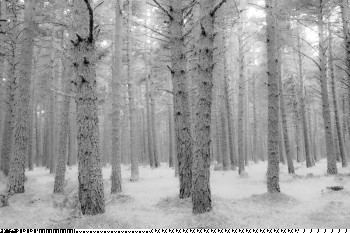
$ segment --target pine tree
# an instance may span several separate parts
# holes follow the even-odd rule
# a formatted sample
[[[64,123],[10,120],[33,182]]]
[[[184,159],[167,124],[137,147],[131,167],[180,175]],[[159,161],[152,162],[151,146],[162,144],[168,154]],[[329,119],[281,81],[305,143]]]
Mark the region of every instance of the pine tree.
[[[29,114],[31,114],[29,107],[30,95],[30,87],[32,68],[34,37],[34,17],[36,0],[26,0],[25,3],[23,30],[21,34],[21,53],[16,75],[18,84],[18,95],[16,99],[14,131],[14,140],[13,149],[11,157],[9,176],[9,184],[8,191],[11,193],[22,193],[26,190],[24,189],[25,173],[25,167],[28,150],[28,142]]]
[[[93,215],[105,212],[105,205],[103,184],[101,162],[99,135],[97,100],[96,85],[96,73],[95,69],[96,63],[96,52],[94,26],[94,13],[92,7],[92,1],[88,0],[76,0],[74,3],[75,18],[77,25],[75,25],[76,37],[72,42],[73,67],[75,72],[76,100],[78,134],[78,158],[79,162],[78,166],[79,192],[78,194],[82,212],[85,215]]]
[[[175,139],[177,158],[179,170],[180,189],[179,198],[187,198],[191,196],[192,176],[192,150],[193,144],[191,134],[190,109],[189,98],[189,93],[188,89],[189,85],[186,67],[186,49],[183,38],[184,34],[184,19],[182,7],[183,7],[183,1],[170,0],[170,9],[169,13],[170,17],[170,25],[169,23],[171,42],[171,68],[173,89],[175,132]]]
[[[114,57],[113,55],[114,62],[112,70],[113,74],[112,85],[112,106],[113,110],[112,125],[112,160],[111,193],[119,193],[122,191],[121,168],[121,143],[120,132],[121,118],[120,114],[121,92],[121,83],[123,72],[122,56],[123,34],[123,27],[122,8],[120,4],[120,1],[116,1],[115,5],[116,23],[115,27],[114,50]]]
[[[68,137],[69,117],[70,101],[71,83],[70,76],[71,72],[70,71],[71,68],[68,60],[64,61],[63,86],[64,84],[63,92],[65,95],[63,101],[63,105],[60,122],[59,144],[58,149],[58,155],[56,171],[55,176],[54,189],[54,193],[62,193],[64,187],[65,175],[67,160],[67,148],[68,150],[67,143]]]
[[[328,84],[326,72],[326,53],[325,42],[323,13],[324,9],[324,0],[319,0],[319,4],[317,8],[318,9],[317,16],[318,25],[319,43],[319,67],[321,84],[321,88],[323,109],[322,113],[323,115],[325,135],[326,140],[327,162],[327,173],[332,174],[337,174],[337,170],[336,157],[334,152],[333,135],[331,120],[330,106],[328,92]]]
[[[200,11],[199,20],[199,37],[196,46],[197,46],[195,54],[198,60],[197,61],[196,71],[198,86],[194,122],[195,120],[194,135],[194,139],[195,141],[194,148],[192,174],[192,207],[193,213],[198,214],[207,212],[212,209],[211,200],[210,177],[210,162],[211,158],[210,149],[211,121],[212,90],[213,86],[213,70],[214,64],[213,60],[214,25],[215,13],[225,1],[221,1],[216,5],[214,0],[204,0],[199,2]]]
[[[277,74],[277,69],[278,61],[276,41],[276,11],[275,13],[276,1],[274,0],[266,0],[266,4],[267,42],[268,75],[268,159],[267,182],[267,188],[269,193],[273,193],[280,192],[279,181],[279,165],[278,142],[279,137],[278,133],[279,123],[278,100],[278,86],[279,86]]]

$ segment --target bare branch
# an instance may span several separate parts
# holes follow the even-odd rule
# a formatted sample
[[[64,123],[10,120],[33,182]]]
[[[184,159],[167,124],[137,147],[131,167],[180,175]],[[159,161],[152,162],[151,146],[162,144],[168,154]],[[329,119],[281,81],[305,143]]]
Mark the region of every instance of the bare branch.
[[[210,16],[214,16],[218,9],[220,9],[222,5],[226,2],[226,0],[222,0],[215,6],[214,7],[212,10],[211,12],[210,10]]]
[[[168,12],[170,11],[168,11],[160,4],[159,4],[157,0],[152,0],[163,12],[167,14],[171,21],[172,19],[173,21],[173,18],[171,14]]]

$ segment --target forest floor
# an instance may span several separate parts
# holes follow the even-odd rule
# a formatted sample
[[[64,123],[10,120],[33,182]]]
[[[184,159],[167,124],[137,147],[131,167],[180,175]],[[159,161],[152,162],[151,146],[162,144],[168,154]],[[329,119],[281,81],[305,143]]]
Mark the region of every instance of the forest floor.
[[[110,195],[110,168],[103,168],[106,204],[106,213],[98,216],[80,216],[77,206],[77,167],[69,168],[66,177],[65,195],[53,195],[54,175],[50,175],[47,169],[40,168],[27,172],[26,193],[10,197],[10,206],[0,209],[0,228],[104,228],[113,229],[120,228],[256,228],[350,228],[350,168],[342,168],[338,163],[339,175],[331,176],[326,174],[326,160],[321,160],[315,167],[307,169],[304,164],[296,164],[296,175],[288,175],[286,166],[281,166],[280,183],[282,194],[270,196],[266,194],[266,163],[253,164],[246,168],[248,177],[240,177],[236,171],[211,171],[211,183],[213,210],[205,215],[193,215],[191,211],[191,199],[181,200],[177,197],[178,191],[178,179],[174,177],[174,170],[169,168],[165,164],[161,167],[153,170],[146,166],[140,166],[140,182],[132,183],[127,179],[131,173],[128,166],[122,166],[123,184],[123,195]],[[345,188],[340,191],[330,191],[326,187],[340,185]],[[0,181],[0,191],[5,189],[6,180],[1,174]]]

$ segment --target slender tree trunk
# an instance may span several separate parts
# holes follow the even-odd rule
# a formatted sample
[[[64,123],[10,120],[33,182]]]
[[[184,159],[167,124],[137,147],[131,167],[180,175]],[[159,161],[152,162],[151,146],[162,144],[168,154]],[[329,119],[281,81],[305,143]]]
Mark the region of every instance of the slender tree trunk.
[[[225,67],[224,68],[224,90],[225,106],[226,110],[225,111],[227,116],[228,130],[228,139],[230,155],[231,163],[231,167],[234,171],[235,170],[237,165],[236,161],[237,161],[235,150],[236,151],[235,145],[234,134],[234,125],[232,117],[232,112],[230,100],[229,85],[229,80],[227,72],[227,59],[225,54],[225,59],[224,63]]]
[[[35,124],[36,146],[36,165],[37,167],[42,166],[42,153],[41,128],[41,109],[37,107],[35,110]]]
[[[150,75],[147,75],[146,78],[146,106],[147,114],[146,112],[147,118],[147,130],[148,146],[148,151],[150,163],[150,167],[153,168],[154,168],[154,153],[153,149],[152,132],[152,126],[151,128],[152,122],[151,117],[150,98]]]
[[[326,73],[326,54],[324,34],[323,8],[324,0],[319,0],[318,15],[317,14],[318,23],[319,45],[319,57],[320,61],[319,62],[321,85],[322,99],[323,109],[322,113],[323,113],[324,124],[325,136],[326,140],[327,162],[327,173],[332,174],[337,174],[337,169],[336,158],[334,153],[333,134],[331,122],[331,118],[329,102],[328,89],[328,85]]]
[[[24,21],[23,30],[21,34],[21,51],[22,53],[19,59],[17,79],[18,87],[18,95],[16,103],[16,115],[14,127],[14,145],[10,164],[9,181],[9,193],[24,193],[25,169],[25,161],[28,150],[28,139],[29,115],[30,87],[32,68],[34,37],[34,24],[35,0],[25,0]]]
[[[172,118],[173,114],[174,114],[172,110],[173,106],[172,107],[169,103],[168,108],[168,123],[169,143],[168,147],[169,151],[169,167],[174,167],[174,149],[173,128],[173,122]]]
[[[303,128],[304,143],[305,151],[306,167],[311,167],[315,165],[310,153],[309,139],[308,132],[308,127],[306,117],[305,96],[304,78],[303,63],[301,51],[301,41],[299,33],[297,39],[298,39],[297,43],[298,49],[298,63],[300,92],[299,96],[301,120]]]
[[[244,138],[244,126],[243,128],[244,122],[243,118],[244,112],[244,107],[245,85],[245,79],[244,70],[245,64],[244,64],[243,31],[243,23],[241,19],[240,20],[238,30],[239,55],[239,86],[238,107],[238,136],[237,134],[238,140],[238,165],[239,169],[238,170],[239,174],[241,174],[245,171],[245,167]]]
[[[284,100],[283,89],[282,75],[280,75],[279,78],[279,93],[280,93],[279,97],[280,111],[282,122],[282,128],[283,132],[284,144],[285,152],[287,161],[288,169],[288,173],[291,174],[295,174],[293,160],[290,149],[290,145],[289,138],[288,129],[287,118]]]
[[[256,101],[256,78],[254,75],[252,82],[253,108],[253,157],[254,163],[257,163],[258,161],[259,156],[258,155],[258,124],[257,120]]]
[[[144,159],[143,163],[146,164],[148,159],[146,158],[149,158],[148,149],[148,145],[147,132],[146,123],[147,125],[147,120],[145,112],[145,108],[142,108],[142,134],[143,148],[143,152],[145,156]]]
[[[153,144],[154,160],[154,164],[156,168],[160,166],[159,155],[158,146],[157,129],[156,120],[157,122],[156,115],[156,106],[155,95],[155,91],[153,82],[151,82],[151,99],[150,97],[151,105],[151,115],[152,139]]]
[[[50,58],[51,60],[50,64],[51,74],[48,91],[49,95],[49,112],[48,112],[50,120],[49,132],[50,138],[49,137],[50,142],[49,157],[50,158],[49,162],[50,174],[55,173],[56,156],[55,145],[55,113],[54,114],[55,108],[55,93],[50,89],[54,89],[54,83],[56,78],[57,78],[55,74],[56,70],[55,69],[55,37],[55,26],[52,26],[51,47],[51,54]]]
[[[292,91],[293,93],[293,114],[295,129],[295,133],[296,151],[296,158],[298,163],[302,162],[301,161],[301,155],[302,151],[301,150],[300,129],[299,118],[300,120],[299,107],[297,93],[296,88],[297,90],[296,83],[293,79],[293,83],[294,82]]]
[[[345,47],[346,63],[346,73],[348,85],[348,104],[350,104],[350,57],[350,33],[349,26],[350,28],[349,21],[349,0],[342,0],[340,4],[341,6],[342,17],[343,29],[344,43]],[[350,111],[348,111],[348,119],[350,119]],[[350,130],[349,133],[350,135]]]
[[[43,166],[47,168],[48,168],[49,161],[50,147],[51,146],[49,138],[49,125],[48,106],[48,100],[45,100],[44,103],[43,114],[42,114],[44,118],[43,135]]]
[[[132,23],[131,25],[132,8],[133,0],[128,0],[128,15],[129,15],[127,31],[127,61],[128,63],[127,68],[128,90],[129,117],[130,127],[130,148],[131,170],[131,174],[130,181],[134,182],[139,180],[138,160],[137,156],[136,143],[137,132],[136,131],[136,116],[135,93],[135,81],[132,73],[131,72],[132,68],[132,64],[131,43],[132,42],[131,37],[131,29]]]
[[[347,123],[346,106],[346,95],[343,95],[341,99],[342,99],[342,120],[343,136],[344,146],[347,151],[347,155],[349,156],[349,146],[348,148],[346,141],[347,143]]]
[[[122,62],[123,46],[123,24],[122,7],[120,1],[116,1],[115,11],[116,17],[115,34],[114,43],[114,62],[112,72],[113,72],[112,89],[112,107],[113,111],[112,124],[112,165],[111,188],[111,193],[118,193],[122,192],[121,162],[121,141],[120,134],[121,132],[120,127],[121,123],[120,106],[122,101],[121,98],[121,82],[123,78],[123,66]]]
[[[267,33],[267,47],[268,69],[268,159],[267,182],[267,188],[269,193],[273,193],[280,192],[279,181],[279,166],[278,143],[278,131],[279,123],[278,100],[278,82],[277,71],[278,59],[276,47],[276,25],[275,0],[266,0],[266,11]]]
[[[68,59],[64,63],[63,84],[63,91],[66,95],[64,97],[63,102],[63,106],[61,114],[60,127],[59,140],[58,153],[57,166],[55,176],[54,189],[53,193],[63,193],[64,189],[65,176],[67,160],[67,150],[68,148],[67,143],[68,137],[69,119],[70,99],[69,95],[71,91],[70,72],[71,68]]]
[[[226,171],[230,170],[231,166],[230,160],[229,145],[226,143],[228,142],[227,137],[227,133],[226,129],[228,128],[227,125],[226,118],[227,114],[225,110],[225,105],[223,104],[222,103],[221,112],[219,116],[220,118],[221,116],[221,121],[222,139],[222,147],[223,165],[223,170]]]
[[[347,158],[345,153],[343,137],[342,132],[340,119],[339,114],[338,101],[337,90],[334,71],[334,67],[333,48],[333,42],[332,33],[330,30],[329,40],[329,44],[328,48],[329,52],[329,65],[331,80],[331,86],[333,98],[334,113],[335,119],[335,125],[336,133],[335,138],[337,138],[337,141],[339,146],[340,154],[342,165],[342,167],[347,167],[348,163]]]

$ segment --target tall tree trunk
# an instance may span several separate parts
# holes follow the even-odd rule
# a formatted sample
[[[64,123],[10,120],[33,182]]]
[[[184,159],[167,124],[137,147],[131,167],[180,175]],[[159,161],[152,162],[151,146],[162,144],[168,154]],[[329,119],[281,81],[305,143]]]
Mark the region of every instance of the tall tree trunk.
[[[88,215],[93,215],[105,212],[105,204],[101,163],[97,102],[98,100],[97,93],[96,70],[96,51],[95,42],[93,34],[93,26],[94,28],[93,18],[92,1],[88,0],[79,0],[74,3],[75,18],[78,23],[76,29],[76,37],[72,45],[73,64],[75,73],[77,121],[78,131],[77,135],[78,147],[78,157],[79,161],[78,168],[79,190],[79,197],[82,213]]]
[[[37,167],[42,166],[42,153],[41,128],[41,109],[37,106],[35,109],[35,124],[36,146],[36,165]]]
[[[211,159],[210,148],[211,122],[211,113],[213,81],[213,69],[214,65],[213,58],[213,44],[215,35],[214,30],[215,12],[221,5],[217,5],[214,9],[214,0],[204,0],[199,2],[200,11],[199,20],[200,29],[195,51],[197,56],[196,77],[198,87],[197,90],[197,97],[194,120],[195,124],[194,131],[194,148],[192,174],[192,209],[194,214],[204,213],[210,211],[212,208],[211,201],[210,178],[210,163]]]
[[[152,122],[151,117],[150,98],[150,75],[147,75],[146,78],[146,107],[147,127],[148,149],[149,158],[150,162],[150,167],[153,168],[154,168],[155,164],[154,163],[154,153],[153,149],[152,132]]]
[[[130,127],[130,148],[131,170],[131,174],[130,181],[134,182],[139,180],[138,160],[137,155],[136,144],[137,140],[136,139],[137,135],[136,128],[136,116],[135,93],[135,82],[132,72],[131,74],[132,67],[132,63],[131,44],[132,40],[131,35],[131,29],[132,23],[131,25],[132,8],[133,0],[128,0],[128,11],[129,19],[128,17],[127,38],[127,64],[128,62],[127,68],[128,90],[129,117]]]
[[[21,54],[17,68],[18,68],[17,80],[18,86],[18,96],[16,99],[16,114],[14,128],[14,145],[10,164],[9,181],[9,193],[24,193],[25,169],[25,161],[28,150],[28,139],[29,115],[30,87],[32,68],[34,37],[34,24],[35,0],[25,0],[24,20],[23,29],[21,36]]]
[[[347,153],[349,156],[349,149],[346,142],[347,142],[347,115],[346,110],[347,112],[346,107],[346,95],[344,94],[341,99],[342,99],[342,120],[343,136],[344,146],[348,153]]]
[[[288,169],[288,173],[290,174],[295,174],[293,160],[292,155],[290,150],[290,146],[288,130],[287,118],[285,106],[283,91],[283,87],[282,76],[281,74],[279,77],[279,93],[280,93],[279,97],[280,111],[282,122],[282,128],[283,132],[284,144],[285,152],[287,161]]]
[[[292,81],[294,82],[292,91],[293,93],[293,116],[295,128],[295,133],[296,151],[296,158],[298,163],[302,162],[301,161],[302,154],[301,147],[300,130],[301,132],[300,125],[300,121],[299,123],[300,118],[299,109],[299,99],[297,96],[297,88],[295,80]]]
[[[301,40],[300,35],[299,33],[297,38],[298,54],[298,64],[299,78],[300,92],[299,96],[300,100],[299,99],[300,105],[300,110],[301,118],[303,129],[304,142],[305,152],[306,165],[307,167],[311,167],[315,165],[311,155],[310,152],[309,140],[308,131],[308,127],[306,117],[305,97],[304,76],[303,63],[301,49]]]
[[[4,77],[7,81],[3,82],[4,90],[3,88],[4,94],[4,106],[3,104],[4,109],[2,111],[4,115],[4,119],[1,134],[1,169],[6,177],[8,176],[10,167],[10,162],[11,152],[13,145],[13,133],[14,129],[15,109],[15,95],[17,86],[15,76],[16,60],[16,54],[17,40],[16,40],[11,43],[9,43],[8,48],[9,52],[8,55],[9,57],[7,62],[8,68],[5,67],[5,63],[2,63],[4,71],[2,71],[1,81],[2,81]],[[17,38],[17,33],[18,33],[16,25],[17,25],[17,13],[18,12],[14,11],[12,16],[8,16],[11,20],[8,26],[13,29],[8,33],[13,37]],[[7,10],[5,6],[4,1],[2,1],[1,10],[3,18],[7,18]],[[11,0],[11,7],[14,7],[15,3]],[[5,26],[5,22],[0,24],[4,26]],[[5,46],[5,43],[0,45],[1,46]],[[6,49],[6,46],[1,48]],[[0,62],[4,62],[6,60],[0,61]],[[4,40],[5,38],[0,35]],[[5,75],[7,70],[7,75]]]
[[[7,48],[5,44],[6,37],[6,33],[0,33],[0,64],[0,107],[2,110],[0,113],[0,143],[2,143],[3,134],[2,136],[2,134],[5,122],[4,121],[5,115],[3,109],[6,109],[6,103],[4,100],[4,93],[5,93],[4,89],[6,89],[5,85],[4,85],[6,78],[5,73],[6,75],[6,69],[5,54],[9,54],[5,52]],[[0,1],[0,31],[4,32],[7,31],[8,20],[7,15],[7,3],[4,1]],[[1,156],[0,158],[0,171],[1,169]],[[1,151],[1,146],[0,149]]]
[[[27,160],[28,164],[28,168],[31,172],[33,169],[33,143],[34,139],[33,128],[33,124],[34,116],[36,113],[35,109],[33,108],[34,104],[34,95],[35,85],[34,87],[33,82],[32,80],[31,91],[31,95],[29,107],[29,112],[30,112],[29,116],[29,120],[28,139],[28,153]]]
[[[333,98],[334,113],[335,119],[335,125],[336,133],[335,138],[337,138],[338,146],[339,144],[340,155],[342,163],[342,167],[347,167],[348,164],[346,155],[345,153],[344,144],[342,132],[340,119],[339,114],[338,101],[337,90],[334,71],[334,67],[333,48],[333,36],[331,31],[330,30],[329,40],[329,44],[328,48],[329,52],[329,65],[331,80],[331,86]]]
[[[153,144],[154,160],[154,164],[156,168],[160,166],[159,156],[158,145],[157,131],[157,127],[156,123],[157,119],[156,109],[155,90],[153,81],[151,81],[151,95],[150,99],[151,103],[151,115],[152,139]]]
[[[268,70],[268,159],[267,182],[267,188],[269,193],[273,193],[280,192],[279,181],[279,166],[278,143],[278,131],[279,123],[278,100],[278,83],[277,70],[278,60],[276,42],[276,23],[275,0],[266,0],[266,11],[267,33],[267,48]]]
[[[332,174],[337,174],[337,169],[336,158],[334,153],[333,134],[331,122],[330,105],[329,107],[328,85],[326,71],[326,54],[324,34],[324,27],[323,14],[324,0],[319,0],[319,4],[317,17],[318,21],[319,46],[319,64],[321,84],[322,99],[323,109],[322,113],[323,115],[325,135],[326,142],[327,160],[327,173]]]
[[[254,74],[252,82],[252,88],[253,106],[253,145],[253,159],[254,163],[257,163],[259,158],[258,153],[258,123],[257,119],[256,102],[256,78]]]
[[[227,58],[225,54],[224,65],[224,91],[225,109],[228,126],[228,138],[229,148],[231,163],[231,167],[234,171],[236,169],[237,163],[235,143],[234,136],[234,125],[232,117],[232,112],[230,99],[229,84],[229,79],[227,71]]]
[[[174,105],[174,119],[176,154],[179,173],[180,189],[179,198],[187,198],[191,196],[192,180],[192,157],[193,143],[191,135],[191,126],[189,94],[189,82],[186,67],[186,47],[183,40],[184,28],[184,23],[182,7],[183,7],[183,0],[171,0],[170,3],[171,8],[170,12],[172,16],[169,24],[171,36],[171,54],[173,97]]]
[[[121,123],[120,106],[122,101],[121,94],[121,82],[123,78],[123,66],[122,62],[123,46],[123,25],[122,6],[119,1],[116,1],[115,5],[116,23],[115,27],[114,50],[114,62],[112,70],[113,74],[112,85],[112,107],[113,111],[112,124],[112,165],[111,188],[111,193],[118,193],[122,192],[121,162],[121,131],[120,129]]]
[[[169,142],[169,147],[168,145],[169,153],[169,167],[174,167],[174,135],[173,131],[174,129],[173,120],[173,116],[174,114],[172,108],[173,110],[173,106],[169,104],[168,107],[168,124]]]
[[[283,148],[285,148],[284,143],[283,123],[281,105],[283,96],[282,89],[282,79],[283,75],[282,64],[283,60],[282,59],[282,54],[283,48],[282,41],[282,37],[280,31],[282,30],[280,20],[277,16],[275,21],[276,25],[276,30],[277,28],[276,35],[276,45],[278,62],[277,65],[277,75],[279,86],[278,84],[279,98],[279,103],[278,107],[279,115],[279,121],[278,132],[280,140],[278,145],[279,149],[280,162],[285,165],[285,157]]]
[[[57,166],[55,176],[54,189],[53,193],[62,193],[64,190],[64,186],[67,156],[67,150],[68,148],[67,143],[68,137],[69,119],[70,99],[69,95],[71,91],[70,70],[71,68],[68,60],[64,61],[63,86],[63,91],[66,95],[64,96],[63,103],[63,107],[61,111],[60,127],[59,140],[58,151]]]
[[[14,128],[14,120],[16,116],[15,113],[15,95],[17,86],[16,81],[15,74],[15,70],[16,52],[15,43],[11,49],[10,66],[8,72],[7,79],[5,83],[6,84],[5,93],[5,101],[6,103],[4,111],[5,113],[4,125],[2,134],[1,159],[1,169],[6,177],[8,176],[10,167],[11,149],[12,151],[14,136],[13,138]]]
[[[49,155],[50,160],[49,161],[50,174],[55,173],[56,156],[55,145],[55,93],[53,92],[55,80],[57,78],[55,74],[56,70],[55,63],[55,55],[56,57],[55,48],[55,27],[53,24],[52,28],[51,45],[51,52],[50,59],[51,59],[50,63],[51,75],[49,83],[48,91],[49,95],[49,112],[48,112],[50,120],[49,133],[50,146]]]
[[[227,142],[228,142],[227,137],[227,133],[226,129],[228,128],[227,126],[226,117],[227,115],[225,107],[223,100],[222,99],[222,103],[221,112],[219,116],[220,118],[221,116],[221,121],[222,139],[222,147],[223,165],[223,170],[226,171],[230,170],[231,167],[230,158],[229,148]]]
[[[343,28],[344,44],[345,48],[346,62],[346,72],[348,87],[348,103],[350,104],[350,57],[350,34],[349,11],[349,0],[341,0],[341,4],[340,2],[341,8],[342,18]],[[350,119],[350,111],[348,111],[348,119]]]
[[[243,23],[241,18],[240,20],[238,30],[239,55],[239,86],[238,107],[238,136],[237,134],[238,140],[238,165],[239,169],[238,170],[239,174],[242,174],[245,170],[245,163],[244,142],[244,126],[243,128],[244,122],[243,118],[244,112],[244,105],[245,87],[245,83],[244,66],[245,68],[244,59],[243,28]]]
[[[49,134],[50,136],[50,130],[49,128],[50,124],[48,112],[48,100],[45,100],[44,102],[43,115],[44,119],[43,134],[43,166],[47,168],[48,168],[49,163],[49,159],[50,151],[51,144],[49,138],[50,140]]]

